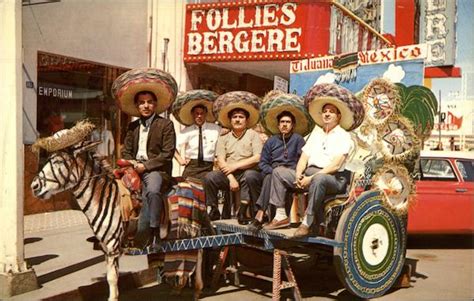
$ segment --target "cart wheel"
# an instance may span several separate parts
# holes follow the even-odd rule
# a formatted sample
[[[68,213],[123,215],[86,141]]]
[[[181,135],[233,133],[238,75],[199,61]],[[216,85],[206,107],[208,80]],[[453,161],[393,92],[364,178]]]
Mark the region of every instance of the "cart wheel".
[[[334,247],[334,258],[336,271],[340,280],[351,293],[362,298],[374,298],[382,295],[392,287],[402,270],[404,264],[406,248],[406,220],[383,206],[383,193],[377,190],[362,193],[353,205],[345,210],[339,221],[336,232],[336,241],[343,243],[342,247]]]

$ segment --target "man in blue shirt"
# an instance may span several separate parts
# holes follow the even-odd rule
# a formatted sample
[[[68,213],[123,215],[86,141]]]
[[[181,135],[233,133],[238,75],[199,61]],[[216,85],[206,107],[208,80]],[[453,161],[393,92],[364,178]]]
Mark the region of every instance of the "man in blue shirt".
[[[259,166],[261,173],[264,178],[261,193],[256,203],[258,210],[253,221],[249,226],[250,230],[255,231],[262,228],[264,217],[270,201],[270,194],[272,174],[274,169],[281,166],[289,168],[294,170],[301,154],[305,141],[302,136],[308,133],[312,128],[315,125],[306,109],[302,104],[301,100],[298,96],[277,91],[273,91],[266,95],[261,109],[261,122],[263,127],[274,135],[265,142],[262,151]],[[289,225],[290,222],[288,218],[282,227]]]

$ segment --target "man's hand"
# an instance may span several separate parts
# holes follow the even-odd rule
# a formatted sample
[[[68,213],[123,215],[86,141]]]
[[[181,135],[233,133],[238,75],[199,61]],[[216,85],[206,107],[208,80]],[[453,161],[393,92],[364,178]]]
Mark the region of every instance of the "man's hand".
[[[137,163],[134,168],[137,173],[140,174],[144,173],[146,169],[143,163]]]
[[[230,177],[229,180],[229,184],[231,192],[232,191],[238,191],[240,188],[239,183],[234,177]]]
[[[296,185],[298,188],[305,189],[310,185],[312,178],[312,176],[304,176],[302,174],[296,182]]]
[[[190,160],[191,159],[185,159],[183,160],[179,160],[179,161],[178,163],[182,166],[187,166],[189,164]]]
[[[226,175],[232,174],[233,172],[237,170],[237,169],[234,164],[227,164],[227,163],[222,166],[221,167],[221,171]]]

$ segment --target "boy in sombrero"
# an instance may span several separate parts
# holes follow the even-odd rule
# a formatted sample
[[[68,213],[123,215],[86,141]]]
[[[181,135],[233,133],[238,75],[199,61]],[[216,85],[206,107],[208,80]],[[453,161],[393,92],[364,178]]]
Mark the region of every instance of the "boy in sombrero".
[[[362,104],[349,90],[334,84],[320,84],[312,87],[305,97],[305,101],[311,115],[318,126],[314,128],[308,140],[303,149],[295,171],[284,167],[278,168],[272,173],[272,184],[270,202],[278,208],[274,220],[264,229],[271,229],[287,218],[284,208],[285,202],[284,197],[287,191],[297,188],[308,190],[308,206],[302,223],[293,235],[297,237],[308,236],[311,225],[319,225],[324,222],[324,200],[326,195],[343,193],[350,181],[350,173],[344,169],[347,159],[354,146],[349,131],[359,126],[363,119],[364,113]]]
[[[177,85],[172,75],[157,69],[151,68],[147,69],[134,69],[123,74],[116,79],[112,87],[112,91],[119,104],[121,110],[128,114],[139,118],[129,124],[124,141],[124,146],[122,150],[122,158],[130,161],[141,178],[143,183],[142,190],[143,206],[140,216],[136,240],[139,244],[142,237],[145,241],[148,226],[150,235],[147,245],[154,245],[159,239],[159,227],[164,198],[162,194],[171,181],[172,161],[175,150],[175,133],[172,121],[163,118],[158,115],[166,110],[175,99],[177,92]]]
[[[218,206],[217,194],[219,190],[223,191],[227,204],[226,208],[230,208],[230,191],[239,191],[241,203],[238,215],[238,220],[241,224],[251,222],[246,216],[247,209],[250,204],[256,202],[260,193],[261,185],[261,174],[256,170],[262,148],[262,143],[258,133],[251,129],[259,120],[259,113],[260,99],[252,93],[241,91],[235,91],[226,93],[218,97],[214,104],[214,110],[220,124],[231,130],[226,134],[219,137],[216,148],[217,163],[219,170],[213,171],[207,174],[204,180],[204,187],[207,204],[210,208],[209,216],[212,221],[222,218]],[[230,212],[224,210],[222,217],[230,218]]]
[[[207,173],[212,171],[215,157],[215,151],[217,140],[220,134],[221,128],[214,123],[216,119],[213,113],[212,108],[214,100],[219,96],[215,93],[207,90],[191,90],[179,96],[173,104],[172,109],[173,114],[180,123],[186,126],[177,137],[177,149],[175,153],[175,157],[179,164],[185,167],[182,175],[185,179],[190,177],[195,179],[202,180]],[[179,152],[184,149],[183,153]]]

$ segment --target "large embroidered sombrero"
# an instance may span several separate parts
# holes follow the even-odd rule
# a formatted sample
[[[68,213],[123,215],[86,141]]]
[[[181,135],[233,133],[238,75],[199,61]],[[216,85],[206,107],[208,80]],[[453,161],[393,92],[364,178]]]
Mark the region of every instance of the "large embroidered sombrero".
[[[228,117],[228,113],[233,110],[237,108],[244,109],[249,113],[249,117],[247,120],[247,128],[251,128],[257,124],[259,120],[259,111],[261,103],[261,99],[259,97],[252,93],[244,91],[233,91],[224,94],[218,97],[214,103],[213,107],[213,111],[217,118],[217,119],[222,126],[230,129],[231,127],[230,119]]]
[[[365,106],[367,119],[371,124],[378,125],[383,123],[398,110],[398,106],[400,102],[396,86],[387,80],[380,78],[381,79],[376,79],[370,82],[364,90],[364,94],[362,100]]]
[[[295,118],[296,122],[293,131],[305,137],[314,127],[314,122],[304,105],[302,98],[293,94],[288,94],[277,90],[273,90],[265,95],[260,111],[260,121],[265,130],[273,134],[278,134],[279,132],[277,116],[284,111],[290,112]]]
[[[420,150],[421,144],[415,133],[410,121],[406,117],[395,115],[388,118],[384,124],[378,126],[377,129],[378,140],[377,145],[383,156],[386,161],[404,162],[405,161]]]
[[[193,117],[191,112],[193,108],[197,105],[204,105],[207,109],[206,122],[215,122],[216,118],[213,112],[213,104],[218,95],[217,93],[207,90],[191,90],[177,97],[176,101],[172,104],[172,114],[178,121],[184,125],[188,126],[194,123]]]
[[[134,98],[137,93],[143,91],[149,91],[155,94],[158,101],[156,109],[156,113],[159,114],[167,110],[176,98],[178,88],[175,79],[168,73],[158,69],[152,68],[141,68],[139,69],[132,69],[120,75],[114,82],[112,86],[112,93],[120,109],[127,114],[133,116],[140,116],[134,102]]]
[[[49,152],[54,152],[69,147],[78,143],[82,141],[92,132],[95,127],[94,124],[86,120],[78,121],[75,126],[69,129],[64,129],[57,132],[52,136],[38,139],[32,146],[33,151],[37,151],[41,148]]]
[[[327,104],[331,104],[337,107],[341,114],[340,126],[348,131],[355,129],[363,122],[365,113],[363,105],[359,99],[350,91],[345,88],[335,84],[324,83],[315,85],[308,91],[304,98],[306,107],[308,108],[309,113],[318,126],[323,126],[321,111],[322,113],[322,107]]]
[[[391,163],[385,163],[384,166],[377,171],[373,178],[373,185],[384,192],[385,196],[383,204],[399,215],[405,215],[409,207],[414,201],[413,195],[414,189],[413,182],[407,170],[404,166]]]

